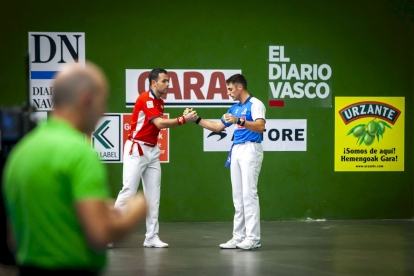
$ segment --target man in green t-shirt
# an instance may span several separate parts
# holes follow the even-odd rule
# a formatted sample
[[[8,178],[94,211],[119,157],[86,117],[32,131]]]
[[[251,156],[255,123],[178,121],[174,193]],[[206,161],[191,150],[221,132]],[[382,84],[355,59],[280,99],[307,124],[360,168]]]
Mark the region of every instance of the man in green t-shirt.
[[[3,189],[7,213],[11,223],[12,235],[15,241],[16,260],[23,276],[36,273],[40,275],[53,274],[93,275],[102,272],[106,261],[105,250],[106,244],[122,237],[139,222],[145,218],[147,204],[141,193],[130,201],[126,212],[120,212],[110,207],[105,166],[99,161],[97,154],[85,142],[85,135],[92,132],[97,122],[104,112],[107,95],[107,83],[103,72],[93,64],[88,63],[84,67],[77,64],[67,65],[57,76],[54,83],[53,97],[55,108],[49,121],[40,125],[19,142],[13,150],[5,166]]]

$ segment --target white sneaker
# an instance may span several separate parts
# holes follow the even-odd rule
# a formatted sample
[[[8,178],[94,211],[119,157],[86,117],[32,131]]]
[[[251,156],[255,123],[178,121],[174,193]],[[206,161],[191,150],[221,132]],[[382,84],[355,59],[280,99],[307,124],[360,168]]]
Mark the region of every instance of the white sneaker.
[[[229,240],[227,243],[219,244],[220,248],[225,249],[236,249],[237,247],[236,245],[240,243],[242,241],[238,240],[233,239]]]
[[[261,245],[260,241],[247,240],[247,239],[242,242],[237,244],[237,248],[243,249],[245,250],[249,250],[261,247]]]
[[[107,248],[113,248],[113,243],[108,243],[107,246]]]
[[[158,236],[153,236],[153,237],[149,239],[145,239],[143,246],[146,247],[164,248],[168,247],[169,246],[168,244],[161,241]]]

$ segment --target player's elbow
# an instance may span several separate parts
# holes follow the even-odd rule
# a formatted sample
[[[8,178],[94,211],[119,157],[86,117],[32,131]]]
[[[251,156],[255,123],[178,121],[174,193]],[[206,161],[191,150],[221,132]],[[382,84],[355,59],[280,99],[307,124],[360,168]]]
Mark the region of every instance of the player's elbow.
[[[219,122],[215,122],[215,124],[213,126],[213,131],[217,133],[220,133],[225,127],[225,126],[220,120]]]
[[[263,133],[265,129],[265,126],[263,125],[257,125],[252,128],[250,130],[257,133]]]
[[[100,229],[94,229],[94,231],[87,231],[86,234],[86,239],[89,244],[92,248],[98,249],[102,249],[106,247],[108,243],[113,242],[112,234],[111,236],[108,227],[103,227]]]
[[[156,118],[151,121],[157,128],[161,130],[162,129],[166,127],[163,125],[163,121],[158,118]]]
[[[112,242],[113,237],[113,233],[111,225],[110,217],[108,212],[108,208],[105,201],[99,200],[85,200],[77,203],[76,207],[80,222],[86,239],[90,246],[94,248],[104,248],[108,242]]]
[[[98,250],[103,249],[107,246],[107,244],[112,242],[111,240],[107,239],[100,238],[96,237],[90,237],[88,240],[89,245],[93,248]]]
[[[215,127],[211,130],[216,133],[220,133],[222,130],[222,128],[215,126],[217,127]]]
[[[259,133],[263,133],[265,129],[265,125],[261,125],[263,126],[260,126],[259,131]]]
[[[255,132],[263,133],[265,129],[265,124],[264,120],[257,120],[256,122],[255,120],[256,126],[256,130]]]

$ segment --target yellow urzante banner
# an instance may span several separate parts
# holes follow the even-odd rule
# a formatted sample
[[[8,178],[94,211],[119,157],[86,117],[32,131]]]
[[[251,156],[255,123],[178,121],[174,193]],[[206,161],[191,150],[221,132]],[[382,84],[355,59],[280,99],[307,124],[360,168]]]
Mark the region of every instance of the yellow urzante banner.
[[[335,97],[335,171],[404,171],[404,159],[405,97]]]

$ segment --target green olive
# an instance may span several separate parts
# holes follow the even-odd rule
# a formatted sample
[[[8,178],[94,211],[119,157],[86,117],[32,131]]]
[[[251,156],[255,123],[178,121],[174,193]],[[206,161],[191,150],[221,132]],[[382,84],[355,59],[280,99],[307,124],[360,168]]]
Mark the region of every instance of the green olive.
[[[378,121],[378,124],[380,127],[382,133],[386,132],[385,131],[385,124],[384,123],[380,121],[379,123]]]
[[[375,136],[376,135],[378,131],[377,127],[376,122],[372,121],[368,123],[367,129],[369,134],[373,136]]]
[[[369,134],[369,132],[365,135],[364,140],[364,142],[366,146],[370,146],[374,141],[375,140],[375,136]]]
[[[365,127],[363,126],[360,126],[356,127],[353,131],[353,136],[356,138],[358,138],[362,136],[365,132]]]

